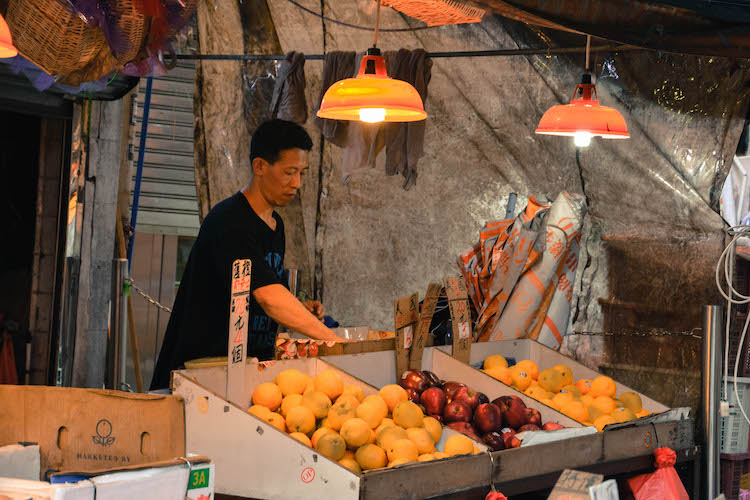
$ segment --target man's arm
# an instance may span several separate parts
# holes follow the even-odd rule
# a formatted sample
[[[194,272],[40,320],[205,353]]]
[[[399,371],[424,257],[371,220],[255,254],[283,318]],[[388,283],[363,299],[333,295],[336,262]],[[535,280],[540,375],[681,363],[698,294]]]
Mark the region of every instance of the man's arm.
[[[303,304],[290,293],[282,284],[272,284],[256,289],[253,293],[254,298],[266,313],[277,322],[284,325],[293,330],[314,339],[345,341],[328,328],[317,318],[307,310]]]

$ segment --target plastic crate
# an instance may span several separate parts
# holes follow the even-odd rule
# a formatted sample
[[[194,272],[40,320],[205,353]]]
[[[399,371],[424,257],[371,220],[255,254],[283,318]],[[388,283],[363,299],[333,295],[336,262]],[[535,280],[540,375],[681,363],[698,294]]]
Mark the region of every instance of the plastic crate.
[[[739,398],[739,402],[735,396],[734,385],[734,377],[727,377],[729,394],[727,398],[730,408],[730,415],[727,417],[721,417],[721,453],[730,454],[743,454],[748,452],[748,446],[750,438],[750,425],[745,419],[739,407],[741,403],[749,417],[750,415],[750,378],[737,378],[737,387]],[[722,400],[724,399],[724,384],[722,380],[721,386]]]
[[[727,500],[739,500],[740,483],[743,474],[750,472],[750,454],[732,455],[721,454],[720,469],[721,491],[725,496]]]
[[[733,305],[730,321],[729,344],[729,368],[731,373],[733,373],[736,357],[740,355],[740,363],[738,369],[738,376],[743,377],[750,377],[750,332],[746,337],[743,346],[739,349],[739,342],[748,312],[748,304],[741,305]],[[750,261],[738,256],[735,262],[733,281],[734,288],[743,295],[750,295]]]

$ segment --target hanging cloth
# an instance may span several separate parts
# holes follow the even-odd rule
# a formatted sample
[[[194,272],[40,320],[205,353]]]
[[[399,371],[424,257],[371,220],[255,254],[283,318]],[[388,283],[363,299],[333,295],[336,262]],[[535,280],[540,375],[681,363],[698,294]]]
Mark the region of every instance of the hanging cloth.
[[[15,360],[12,338],[7,332],[3,332],[2,337],[2,344],[0,350],[0,384],[5,384],[18,385],[18,378]]]

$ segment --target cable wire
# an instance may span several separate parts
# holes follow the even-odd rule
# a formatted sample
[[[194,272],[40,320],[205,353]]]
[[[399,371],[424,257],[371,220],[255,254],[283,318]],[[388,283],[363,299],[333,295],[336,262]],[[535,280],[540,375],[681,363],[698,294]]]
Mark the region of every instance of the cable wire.
[[[318,13],[300,4],[294,0],[286,0],[300,9],[325,21],[342,26],[354,29],[366,31],[375,31],[374,28],[367,27],[339,21]],[[379,29],[380,32],[407,32],[443,27],[441,26],[417,26],[419,27],[399,28],[392,28],[388,29],[384,28]]]

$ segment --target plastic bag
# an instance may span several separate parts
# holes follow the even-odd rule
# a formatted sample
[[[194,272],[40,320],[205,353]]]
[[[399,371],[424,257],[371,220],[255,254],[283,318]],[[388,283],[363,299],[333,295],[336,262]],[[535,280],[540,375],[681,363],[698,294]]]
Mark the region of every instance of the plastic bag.
[[[656,465],[657,470],[653,473],[645,474],[628,479],[628,483],[633,493],[636,500],[689,500],[689,497],[674,467],[676,460],[676,453],[672,450],[666,447],[655,449]]]

